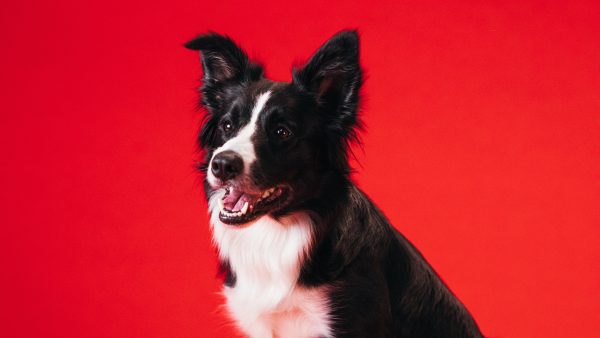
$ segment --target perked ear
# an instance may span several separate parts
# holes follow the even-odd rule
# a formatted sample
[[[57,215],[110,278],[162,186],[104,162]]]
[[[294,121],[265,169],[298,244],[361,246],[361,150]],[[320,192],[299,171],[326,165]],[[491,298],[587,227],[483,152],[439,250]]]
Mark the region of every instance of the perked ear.
[[[184,46],[189,49],[201,52],[201,58],[204,74],[204,81],[213,82],[225,82],[231,80],[241,80],[248,66],[249,61],[247,56],[242,49],[235,44],[229,37],[224,36],[214,33],[208,33],[197,37],[186,43]]]
[[[316,97],[317,101],[324,111],[332,112],[334,125],[343,128],[342,133],[352,127],[357,122],[357,113],[362,74],[359,63],[359,39],[356,31],[350,30],[337,33],[318,49],[303,68],[293,71],[293,82],[301,89],[308,92]]]
[[[262,75],[262,68],[258,65],[250,62],[248,57],[245,52],[232,41],[229,37],[220,35],[215,33],[208,33],[197,37],[186,43],[185,47],[192,50],[200,51],[201,61],[203,69],[203,86],[202,88],[204,105],[211,109],[218,108],[222,89],[225,84],[237,82],[254,81],[258,80]]]

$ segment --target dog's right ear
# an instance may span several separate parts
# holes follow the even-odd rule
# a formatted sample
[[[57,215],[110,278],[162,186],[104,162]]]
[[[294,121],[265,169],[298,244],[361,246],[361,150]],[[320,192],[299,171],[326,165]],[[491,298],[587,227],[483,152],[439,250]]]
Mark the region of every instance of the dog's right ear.
[[[220,35],[215,33],[208,33],[197,37],[188,42],[184,45],[186,48],[200,52],[201,61],[203,69],[203,84],[202,88],[203,98],[203,104],[211,110],[218,109],[224,85],[237,82],[254,81],[258,80],[262,75],[262,69],[259,65],[251,63],[245,52],[232,41],[229,37]]]
[[[185,47],[192,50],[200,51],[201,61],[203,67],[205,83],[210,82],[225,82],[235,80],[241,81],[246,71],[249,61],[247,56],[242,49],[235,44],[229,37],[220,35],[215,33],[208,33],[197,37],[186,43]]]

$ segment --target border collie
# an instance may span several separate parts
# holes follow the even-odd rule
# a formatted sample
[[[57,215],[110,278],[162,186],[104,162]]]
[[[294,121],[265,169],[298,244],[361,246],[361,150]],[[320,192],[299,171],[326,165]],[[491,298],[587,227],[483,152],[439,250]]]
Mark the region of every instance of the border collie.
[[[206,155],[202,170],[205,174],[205,189],[209,205],[210,220],[224,278],[224,293],[228,312],[245,335],[255,338],[390,337],[483,337],[476,323],[464,306],[451,292],[414,246],[392,226],[375,204],[351,181],[348,154],[349,143],[356,139],[357,115],[362,72],[359,63],[359,41],[356,31],[341,31],[322,45],[302,68],[294,69],[291,83],[274,82],[264,77],[262,66],[249,60],[245,52],[228,37],[213,33],[202,35],[188,42],[185,47],[200,52],[203,72],[201,102],[207,113],[198,140]]]

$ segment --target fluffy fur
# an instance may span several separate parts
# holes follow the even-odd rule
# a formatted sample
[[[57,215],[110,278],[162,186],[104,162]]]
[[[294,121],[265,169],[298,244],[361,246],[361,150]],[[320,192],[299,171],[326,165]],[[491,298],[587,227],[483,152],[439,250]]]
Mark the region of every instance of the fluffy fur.
[[[262,67],[250,61],[242,49],[227,37],[212,33],[199,36],[185,45],[189,48],[200,51],[203,73],[200,104],[208,111],[199,136],[199,143],[205,151],[206,192],[209,202],[213,235],[225,276],[224,287],[228,310],[242,331],[253,338],[390,337],[482,337],[476,323],[462,304],[450,291],[412,244],[392,227],[381,211],[350,181],[347,154],[349,142],[356,138],[357,114],[362,73],[359,63],[359,43],[356,31],[344,31],[337,34],[320,47],[304,66],[294,70],[292,83],[273,82],[264,77]]]

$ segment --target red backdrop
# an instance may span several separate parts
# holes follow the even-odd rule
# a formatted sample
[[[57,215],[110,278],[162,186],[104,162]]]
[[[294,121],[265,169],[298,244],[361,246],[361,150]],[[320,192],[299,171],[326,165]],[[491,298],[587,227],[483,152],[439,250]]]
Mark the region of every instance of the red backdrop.
[[[199,177],[193,170],[194,140],[201,115],[194,110],[200,68],[197,55],[180,47],[186,40],[209,29],[229,34],[267,65],[267,73],[276,80],[288,80],[291,63],[305,60],[325,39],[342,28],[358,27],[362,34],[362,61],[369,77],[364,88],[364,151],[358,150],[357,181],[382,208],[395,225],[414,242],[472,312],[489,337],[590,337],[596,335],[600,316],[600,124],[599,65],[600,7],[597,1],[558,2],[498,1],[494,3],[401,1],[352,3],[337,1],[266,2],[182,1],[22,1],[0,4],[1,210],[1,328],[4,337],[238,337],[220,313],[216,268]]]

